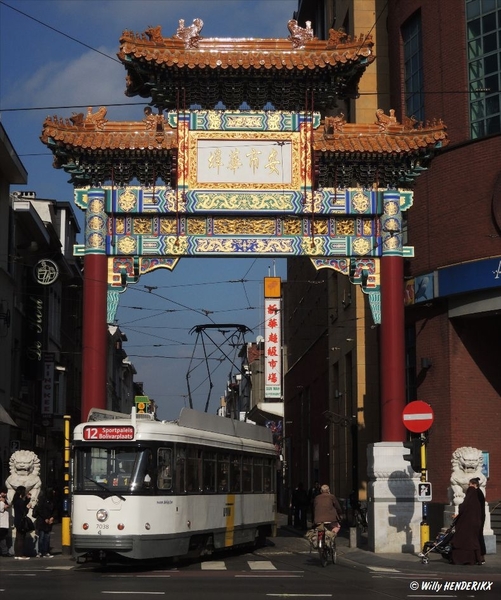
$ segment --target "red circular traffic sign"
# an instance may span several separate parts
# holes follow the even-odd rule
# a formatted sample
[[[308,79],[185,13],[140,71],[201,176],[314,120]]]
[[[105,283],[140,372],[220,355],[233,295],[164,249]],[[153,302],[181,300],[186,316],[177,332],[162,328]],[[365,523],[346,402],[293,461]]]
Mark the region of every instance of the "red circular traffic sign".
[[[406,405],[402,413],[402,418],[404,426],[410,431],[414,433],[422,433],[428,430],[431,426],[433,424],[434,416],[433,410],[430,405],[423,401],[416,400],[418,401],[413,401]]]

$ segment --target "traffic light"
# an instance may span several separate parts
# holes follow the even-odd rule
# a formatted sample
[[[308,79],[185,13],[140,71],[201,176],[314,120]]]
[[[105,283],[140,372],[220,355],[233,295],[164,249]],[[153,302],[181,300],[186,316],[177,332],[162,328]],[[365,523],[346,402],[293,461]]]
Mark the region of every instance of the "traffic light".
[[[403,455],[404,460],[409,461],[413,470],[417,473],[421,473],[421,448],[422,442],[420,438],[414,438],[409,441],[403,443],[404,448],[408,449],[409,453]]]

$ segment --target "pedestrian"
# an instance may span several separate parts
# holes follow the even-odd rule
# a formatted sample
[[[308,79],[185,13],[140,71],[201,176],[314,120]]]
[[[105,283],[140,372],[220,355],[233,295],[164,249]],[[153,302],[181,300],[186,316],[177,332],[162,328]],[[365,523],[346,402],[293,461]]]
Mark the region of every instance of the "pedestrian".
[[[33,511],[33,516],[35,519],[35,526],[38,537],[38,550],[37,557],[52,558],[53,556],[50,552],[50,537],[55,517],[56,509],[52,490],[48,489],[46,493],[43,492],[39,495],[37,503]]]
[[[314,505],[315,523],[317,525],[323,523],[327,528],[331,529],[334,533],[338,532],[341,526],[341,522],[343,517],[340,504],[335,495],[331,494],[329,486],[325,484],[320,487],[321,493],[315,497]]]
[[[308,495],[302,482],[300,482],[292,494],[292,502],[294,513],[294,527],[298,529],[305,530],[307,529],[307,519],[308,499]]]
[[[308,498],[310,507],[311,515],[311,521],[313,525],[315,523],[314,508],[314,501],[317,495],[321,493],[320,485],[318,481],[315,481],[314,485],[310,489],[308,493]]]
[[[455,522],[455,531],[451,543],[452,550],[451,555],[451,562],[454,564],[466,565],[479,564],[484,564],[484,556],[486,552],[483,530],[485,519],[485,497],[479,486],[479,478],[472,478],[469,483],[463,502],[459,506],[458,515]]]
[[[25,529],[24,518],[27,517],[29,509],[30,508],[31,494],[26,492],[26,487],[22,486],[18,486],[13,497],[12,504],[14,511],[14,525],[16,532],[14,545],[15,559],[22,560],[29,560],[30,557],[25,555],[25,547],[27,530]]]
[[[10,511],[9,513],[10,506],[7,499],[7,489],[5,486],[0,489],[0,555],[6,557],[11,556],[10,551],[9,537],[10,525]]]

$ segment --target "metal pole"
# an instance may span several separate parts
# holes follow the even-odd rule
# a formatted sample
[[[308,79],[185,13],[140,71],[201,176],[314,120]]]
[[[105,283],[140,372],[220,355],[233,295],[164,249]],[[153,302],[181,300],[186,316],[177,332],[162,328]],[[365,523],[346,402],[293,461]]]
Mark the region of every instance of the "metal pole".
[[[63,501],[62,532],[62,554],[71,554],[71,538],[70,515],[70,427],[71,417],[65,414],[63,418],[64,422],[64,478]]]
[[[430,539],[429,525],[427,521],[427,502],[423,501],[422,504],[422,519],[420,525],[421,551],[424,547],[424,546]],[[423,483],[427,481],[427,470],[426,435],[421,433],[421,446],[420,450],[421,454],[421,473],[420,482]]]

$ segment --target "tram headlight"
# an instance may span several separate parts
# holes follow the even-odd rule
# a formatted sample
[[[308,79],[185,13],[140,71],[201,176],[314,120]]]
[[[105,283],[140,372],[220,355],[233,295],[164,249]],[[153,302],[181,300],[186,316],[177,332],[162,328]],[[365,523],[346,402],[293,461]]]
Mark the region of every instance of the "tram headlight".
[[[105,522],[108,518],[108,513],[106,509],[99,509],[96,514],[96,517],[99,522]]]
[[[151,528],[151,527],[150,523],[145,523],[145,529],[149,531]]]

